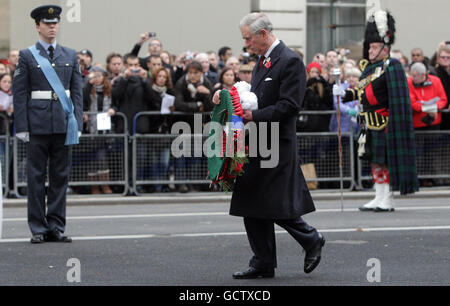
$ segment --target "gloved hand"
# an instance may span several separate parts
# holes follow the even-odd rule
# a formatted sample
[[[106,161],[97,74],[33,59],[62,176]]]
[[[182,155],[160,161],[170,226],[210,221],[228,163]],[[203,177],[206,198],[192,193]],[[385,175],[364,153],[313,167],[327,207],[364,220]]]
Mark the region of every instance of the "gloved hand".
[[[78,131],[78,136],[79,138],[82,134],[82,132],[80,131]]]
[[[346,91],[341,87],[336,84],[334,85],[333,86],[333,95],[336,96],[344,97],[346,93]]]
[[[358,113],[357,111],[353,109],[349,109],[348,111],[348,115],[354,117],[356,117]]]
[[[29,142],[29,132],[19,132],[21,133],[17,133],[16,136],[17,138],[26,143]]]

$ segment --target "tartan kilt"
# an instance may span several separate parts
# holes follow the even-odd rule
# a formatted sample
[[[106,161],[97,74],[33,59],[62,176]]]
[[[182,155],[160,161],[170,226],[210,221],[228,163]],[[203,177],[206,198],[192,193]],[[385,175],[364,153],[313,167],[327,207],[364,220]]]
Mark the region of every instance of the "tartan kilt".
[[[372,134],[370,135],[371,143],[372,154],[371,159],[371,163],[376,164],[386,165],[388,164],[387,159],[387,149],[386,132],[386,128],[382,130],[370,130],[368,131]]]

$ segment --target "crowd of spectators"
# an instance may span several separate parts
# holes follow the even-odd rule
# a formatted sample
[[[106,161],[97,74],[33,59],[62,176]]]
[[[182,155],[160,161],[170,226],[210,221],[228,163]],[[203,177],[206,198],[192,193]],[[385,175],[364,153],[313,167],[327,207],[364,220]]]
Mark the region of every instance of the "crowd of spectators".
[[[128,54],[110,53],[105,61],[95,62],[93,53],[86,48],[77,53],[84,84],[84,111],[91,113],[84,116],[84,134],[120,133],[159,134],[169,134],[174,120],[182,120],[192,125],[193,116],[188,114],[210,112],[213,107],[211,99],[215,91],[230,88],[238,81],[251,82],[252,71],[259,58],[244,49],[236,55],[232,49],[226,46],[219,49],[217,53],[209,50],[202,52],[185,51],[177,56],[164,49],[162,41],[153,37],[153,33],[143,33]],[[391,57],[400,60],[408,77],[415,128],[429,130],[450,129],[450,113],[440,111],[450,109],[447,97],[450,93],[450,44],[443,42],[431,58],[427,58],[419,47],[412,50],[410,59],[399,50],[392,50]],[[315,54],[312,62],[305,64],[307,73],[307,89],[301,111],[333,111],[338,105],[331,89],[336,82],[331,70],[337,66],[341,68],[340,84],[343,89],[357,88],[361,71],[358,64],[345,48]],[[11,50],[7,59],[0,61],[0,110],[12,123],[13,113],[11,87],[15,68],[18,62],[18,50]],[[160,146],[147,146],[139,154],[150,159],[153,166],[149,173],[138,173],[139,179],[168,179],[170,163],[170,142]],[[300,115],[297,122],[297,132],[335,132],[338,128],[336,114]],[[96,158],[86,179],[93,181],[108,181],[110,172],[106,148],[98,147],[95,152]],[[341,127],[343,132],[353,131],[356,135],[359,128],[357,118],[358,96],[351,101],[339,104],[341,116]],[[189,179],[189,173],[202,162],[200,158],[181,158],[174,165],[178,179]],[[170,112],[185,112],[186,116],[176,117],[163,114],[159,116],[142,116],[132,125],[136,115],[141,112],[161,110],[166,99],[175,101],[169,108]],[[113,128],[109,131],[97,131],[96,118],[92,113],[106,113],[113,118]],[[199,186],[182,184],[171,188],[160,185],[152,186],[151,191],[165,191],[177,189],[182,192],[199,190]],[[108,185],[92,186],[91,194],[112,193]],[[123,113],[129,124],[126,132],[123,120],[114,119],[117,112]],[[145,57],[138,57],[142,47],[148,41],[148,49]],[[295,50],[302,58],[303,54]],[[422,107],[430,104],[434,107]],[[0,151],[5,151],[4,144]]]
[[[392,60],[398,60],[402,63],[407,77],[413,117],[414,130],[422,131],[450,130],[450,105],[448,100],[450,81],[450,42],[443,42],[438,45],[437,52],[430,58],[426,57],[421,48],[415,48],[411,50],[411,60],[399,50],[392,50],[390,56]],[[348,58],[349,52],[343,48],[336,50],[330,50],[324,54],[320,53],[315,54],[312,62],[307,65],[307,89],[302,110],[307,111],[329,111],[336,110],[337,106],[336,96],[333,95],[333,86],[336,82],[332,73],[334,68],[339,67],[342,72],[340,80],[340,85],[343,90],[350,88],[357,88],[359,79],[361,75],[360,65],[354,60]],[[336,132],[338,128],[336,115],[316,114],[299,115],[297,126],[298,132]],[[341,116],[341,132],[347,132],[352,130],[355,136],[360,128],[357,122],[358,96],[353,99],[339,104]],[[431,172],[449,163],[448,157],[444,156],[437,162],[435,156],[436,152],[429,143],[417,142],[417,157],[420,162],[429,165]],[[427,187],[435,185],[449,185],[449,180],[420,180],[421,185]],[[321,156],[327,156],[327,152],[321,152]],[[323,147],[318,151],[327,151]],[[448,156],[448,151],[444,151]]]

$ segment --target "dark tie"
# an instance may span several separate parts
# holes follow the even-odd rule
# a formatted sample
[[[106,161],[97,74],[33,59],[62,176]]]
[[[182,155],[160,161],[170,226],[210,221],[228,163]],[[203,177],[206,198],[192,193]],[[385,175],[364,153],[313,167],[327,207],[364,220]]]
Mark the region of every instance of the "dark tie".
[[[265,56],[261,55],[260,57],[259,64],[259,68],[261,68],[265,59]]]
[[[48,48],[49,54],[50,59],[53,59],[54,53],[54,48],[51,44]]]

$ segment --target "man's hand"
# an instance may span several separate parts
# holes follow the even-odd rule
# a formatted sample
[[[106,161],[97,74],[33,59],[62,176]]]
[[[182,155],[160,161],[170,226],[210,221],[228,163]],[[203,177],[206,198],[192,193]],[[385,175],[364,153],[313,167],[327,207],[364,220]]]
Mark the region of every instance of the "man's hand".
[[[435,112],[432,112],[428,113],[429,116],[435,119],[436,119],[437,115],[437,113]]]
[[[83,121],[85,124],[88,120],[88,115],[87,114],[83,114]]]
[[[445,40],[441,42],[440,42],[438,46],[437,51],[441,50],[440,49],[445,47],[446,45],[446,41]]]
[[[114,83],[119,76],[122,76],[122,72],[120,75],[113,78],[110,83],[112,88],[113,85],[114,87]]]
[[[17,133],[16,136],[17,138],[26,143],[29,142],[29,132],[19,132],[21,133]]]
[[[141,34],[139,39],[138,44],[142,46],[143,43],[150,39],[149,35],[147,34],[149,33],[145,33]]]
[[[244,123],[248,123],[247,122],[253,121],[252,111],[250,110],[244,110],[243,119]]]
[[[108,111],[108,115],[111,117],[113,117],[115,114],[115,110],[112,108],[111,107]]]
[[[200,85],[197,87],[197,91],[202,94],[206,94],[206,95],[210,94],[210,90],[206,87],[204,85]]]
[[[220,90],[217,90],[213,97],[212,101],[214,104],[219,105],[221,101],[220,100]]]
[[[135,75],[131,70],[132,69],[128,68],[124,71],[124,77],[127,78],[132,76]]]
[[[138,74],[141,78],[145,80],[148,76],[148,72],[144,69],[140,67],[139,69],[140,69],[139,73]]]

